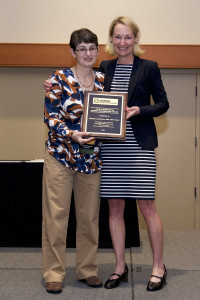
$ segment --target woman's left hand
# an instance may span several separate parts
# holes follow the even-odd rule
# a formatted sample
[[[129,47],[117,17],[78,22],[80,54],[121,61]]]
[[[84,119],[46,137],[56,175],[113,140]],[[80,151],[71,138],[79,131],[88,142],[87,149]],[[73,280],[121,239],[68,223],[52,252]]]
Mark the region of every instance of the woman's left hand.
[[[125,109],[127,113],[127,119],[129,119],[129,118],[137,115],[140,114],[140,108],[138,106],[134,106],[132,107],[128,107]]]

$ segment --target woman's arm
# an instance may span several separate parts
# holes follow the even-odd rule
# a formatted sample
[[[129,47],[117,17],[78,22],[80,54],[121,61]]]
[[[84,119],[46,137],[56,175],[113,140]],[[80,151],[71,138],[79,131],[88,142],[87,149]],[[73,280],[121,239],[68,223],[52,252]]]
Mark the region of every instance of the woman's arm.
[[[61,119],[62,116],[61,116],[60,112],[61,106],[62,86],[60,82],[60,76],[59,71],[57,71],[52,75],[51,82],[52,86],[50,92],[46,94],[45,98],[44,107],[44,121],[48,128],[58,137],[66,139],[71,137],[72,132],[65,124]]]
[[[150,116],[155,117],[159,116],[163,114],[168,110],[169,106],[169,104],[163,83],[161,77],[160,71],[156,62],[151,63],[151,68],[149,68],[148,79],[148,87],[151,95],[152,95],[154,103],[153,105],[140,106],[140,114],[143,116]]]
[[[49,79],[45,80],[44,85],[44,92],[47,93],[51,90],[52,85],[50,80],[51,76],[50,75]]]
[[[139,114],[140,114],[140,108],[138,106],[134,106],[132,107],[128,107],[125,109],[127,113],[127,119],[128,119]]]
[[[45,95],[44,112],[44,121],[47,126],[53,133],[55,135],[59,138],[59,137],[63,139],[71,139],[76,142],[80,144],[84,144],[94,139],[94,138],[83,139],[82,137],[88,135],[88,133],[79,132],[75,132],[69,129],[66,125],[62,118],[61,110],[61,100],[63,89],[63,85],[62,87],[59,71],[56,71],[53,75],[51,79],[52,88],[51,89],[49,93]]]

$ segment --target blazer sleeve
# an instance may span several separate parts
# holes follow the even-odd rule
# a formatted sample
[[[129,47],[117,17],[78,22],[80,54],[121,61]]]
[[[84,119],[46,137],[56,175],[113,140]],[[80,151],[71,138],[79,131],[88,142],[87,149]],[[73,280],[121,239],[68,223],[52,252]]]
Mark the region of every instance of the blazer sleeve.
[[[105,73],[105,71],[104,62],[102,61],[98,69],[98,71],[103,73],[104,75]]]
[[[169,104],[163,83],[161,77],[160,71],[156,62],[153,62],[150,68],[149,68],[147,84],[150,92],[150,95],[152,95],[154,103],[155,104],[151,105],[140,106],[140,115],[143,116],[148,116],[155,117],[159,116],[163,114],[168,110],[169,106]]]

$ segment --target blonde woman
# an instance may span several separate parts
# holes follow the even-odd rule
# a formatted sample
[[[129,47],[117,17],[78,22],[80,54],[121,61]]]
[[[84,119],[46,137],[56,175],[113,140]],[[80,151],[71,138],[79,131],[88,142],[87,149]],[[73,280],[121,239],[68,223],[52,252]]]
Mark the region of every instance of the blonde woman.
[[[108,199],[109,207],[109,222],[112,241],[116,257],[116,266],[114,272],[105,284],[105,288],[110,289],[119,286],[120,282],[128,280],[128,268],[125,263],[125,241],[124,208],[126,199],[137,199],[139,207],[147,225],[151,247],[153,252],[153,266],[152,275],[147,286],[147,291],[153,291],[161,289],[166,280],[167,272],[163,262],[163,227],[155,206],[155,195],[156,163],[154,149],[158,146],[156,130],[153,118],[161,115],[167,111],[169,106],[165,90],[161,78],[157,63],[138,58],[143,52],[139,45],[139,28],[129,17],[117,17],[110,25],[108,42],[106,46],[106,51],[112,55],[117,55],[117,59],[109,61],[103,61],[100,66],[99,70],[105,74],[104,87],[104,91],[121,92],[128,92],[127,123],[126,141],[117,143],[115,142],[104,142],[101,149],[102,155],[103,167],[101,177],[101,199]],[[150,97],[153,96],[154,105],[150,105]]]

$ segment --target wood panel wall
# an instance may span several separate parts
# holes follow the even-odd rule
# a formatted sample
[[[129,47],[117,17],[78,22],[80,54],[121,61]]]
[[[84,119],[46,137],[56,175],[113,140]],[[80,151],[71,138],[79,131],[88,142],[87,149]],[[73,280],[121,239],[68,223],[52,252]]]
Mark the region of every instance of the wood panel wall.
[[[74,65],[75,61],[70,52],[68,44],[35,44],[13,43],[0,43],[0,67],[5,67],[70,67]],[[141,47],[145,50],[145,54],[142,55],[143,58],[157,61],[160,68],[185,68],[187,69],[200,68],[200,45],[142,45]],[[102,60],[112,59],[112,57],[105,53],[104,49],[105,45],[99,45],[99,55],[95,65],[97,68]]]

